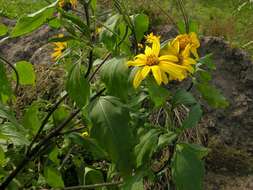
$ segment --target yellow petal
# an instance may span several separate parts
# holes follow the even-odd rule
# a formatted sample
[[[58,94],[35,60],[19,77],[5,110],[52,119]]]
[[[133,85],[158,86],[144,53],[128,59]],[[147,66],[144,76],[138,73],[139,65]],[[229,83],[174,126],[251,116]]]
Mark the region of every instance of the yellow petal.
[[[141,70],[141,72],[143,79],[146,78],[146,77],[149,73],[151,69],[150,70],[150,66],[146,66],[142,68],[144,69]]]
[[[149,46],[146,46],[145,51],[145,55],[148,56],[153,55],[152,50]]]
[[[161,71],[162,81],[164,84],[168,84],[168,78],[165,72],[163,71]]]
[[[196,33],[192,32],[189,34],[192,42],[192,45],[193,43],[195,48],[196,48],[200,47],[200,43]]]
[[[139,59],[137,59],[133,61],[128,61],[127,63],[128,67],[133,66],[142,66],[146,65],[146,62],[143,61]]]
[[[191,48],[191,51],[193,55],[194,55],[196,59],[199,59],[198,52],[197,54],[197,49],[195,48]]]
[[[178,65],[171,62],[160,62],[159,65],[160,69],[165,72],[169,74],[170,76],[171,77],[179,80],[183,80],[186,76],[186,69],[188,69],[184,66]]]
[[[158,57],[160,52],[160,42],[158,39],[154,41],[152,45],[152,50],[154,55]]]
[[[152,72],[155,79],[159,86],[162,82],[162,78],[161,74],[162,76],[161,71],[159,67],[160,66],[154,65],[156,66],[151,66]]]
[[[134,78],[133,83],[134,88],[137,88],[139,86],[143,79],[140,68],[136,73]]]
[[[178,62],[179,61],[177,56],[173,55],[164,55],[159,57],[159,61],[167,61]]]

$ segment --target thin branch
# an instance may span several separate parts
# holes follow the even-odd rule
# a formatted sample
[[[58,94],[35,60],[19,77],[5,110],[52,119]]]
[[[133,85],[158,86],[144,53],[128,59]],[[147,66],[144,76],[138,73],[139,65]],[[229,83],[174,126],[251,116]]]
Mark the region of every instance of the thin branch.
[[[68,134],[73,132],[77,132],[83,130],[83,129],[87,129],[87,127],[85,126],[83,127],[75,128],[70,130],[61,132],[60,134],[63,135]]]
[[[183,16],[185,24],[185,27],[186,33],[189,33],[189,28],[190,30],[189,25],[189,19],[186,13],[186,11],[183,3],[182,0],[178,0],[176,1],[181,12]]]
[[[95,76],[98,71],[99,71],[102,66],[108,59],[111,55],[111,53],[108,53],[101,63],[96,69],[91,76],[89,80],[89,81],[93,81],[92,80]]]
[[[40,127],[38,131],[37,132],[37,133],[30,144],[28,148],[27,154],[29,154],[30,150],[31,152],[32,147],[38,138],[39,138],[40,134],[46,125],[49,119],[61,103],[67,98],[68,94],[65,94],[59,101],[55,103],[53,107],[51,108],[49,113],[47,115],[42,122]]]
[[[42,150],[45,145],[47,145],[50,140],[57,137],[60,133],[63,128],[82,110],[80,109],[78,109],[73,112],[72,112],[70,116],[63,121],[60,125],[48,134],[45,138],[41,140],[39,144],[38,144],[31,150],[29,154],[27,154],[23,160],[20,163],[5,179],[0,186],[0,190],[4,190],[9,184],[17,175],[20,171],[22,171],[25,166],[31,161],[33,160],[35,155]],[[90,100],[91,102],[93,101],[102,94],[105,90],[105,88],[104,88],[101,90],[93,96]]]
[[[80,186],[76,186],[68,187],[64,188],[64,190],[74,190],[79,189],[77,190],[86,189],[93,189],[101,187],[105,187],[116,186],[123,184],[123,181],[120,181],[116,182],[104,183],[89,185]]]
[[[7,60],[1,56],[0,55],[0,60],[1,60],[11,67],[11,68],[14,72],[16,76],[16,80],[15,93],[17,93],[19,85],[19,76],[18,72],[15,67],[14,65],[13,65]]]

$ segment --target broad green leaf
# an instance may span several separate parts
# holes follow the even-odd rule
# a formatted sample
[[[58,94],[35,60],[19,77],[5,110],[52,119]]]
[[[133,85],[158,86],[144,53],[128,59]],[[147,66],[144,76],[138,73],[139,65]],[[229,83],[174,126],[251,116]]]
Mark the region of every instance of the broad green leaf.
[[[167,146],[173,143],[173,141],[177,138],[177,134],[173,132],[170,131],[166,133],[159,136],[158,143],[158,147],[161,148],[165,146]]]
[[[156,107],[159,107],[165,104],[167,99],[170,95],[169,91],[164,88],[164,87],[157,85],[157,83],[152,79],[150,77],[148,81],[147,79],[147,84],[148,92],[152,101],[153,101]]]
[[[61,122],[69,116],[70,112],[67,108],[67,106],[65,105],[60,105],[56,111],[55,109],[55,112],[53,114],[53,119],[55,126],[59,125]],[[71,125],[71,122],[70,123]]]
[[[52,151],[51,151],[49,155],[49,159],[53,162],[58,166],[60,163],[60,159],[58,158],[59,152],[60,151],[58,147],[56,146],[55,146]]]
[[[88,82],[85,77],[85,73],[83,71],[82,65],[80,63],[73,65],[73,66],[69,73],[66,85],[66,89],[69,95],[76,103],[80,108],[84,107],[88,102],[89,101],[90,93],[90,87]]]
[[[184,120],[182,124],[182,128],[185,129],[196,127],[202,116],[202,110],[200,105],[198,104],[197,104],[193,106],[190,110],[189,114],[185,120]]]
[[[84,148],[91,153],[95,160],[100,159],[106,159],[108,156],[106,152],[99,146],[97,141],[95,139],[87,137],[84,137],[77,133],[73,133],[69,135],[69,138],[75,143],[82,146]]]
[[[19,75],[19,81],[21,85],[35,85],[36,75],[32,64],[26,61],[20,61],[15,64],[16,69]],[[13,76],[15,76],[14,73]]]
[[[30,131],[34,135],[37,131],[40,126],[41,122],[39,116],[39,105],[36,103],[34,103],[26,110],[23,121],[23,126]]]
[[[55,10],[55,6],[56,6],[58,2],[56,1],[50,5],[46,7],[45,7],[37,12],[34,13],[20,18],[11,33],[11,37],[16,37],[27,34],[37,29],[48,21],[48,19],[52,18]]]
[[[137,37],[137,41],[139,42],[143,39],[144,35],[144,33],[148,30],[149,24],[149,17],[146,15],[142,13],[141,14],[133,15],[133,21],[135,29],[136,37]]]
[[[126,61],[128,61],[124,58],[113,58],[105,63],[102,68],[101,73],[101,78],[102,80],[106,85],[108,92],[110,95],[118,97],[122,99],[122,100],[126,100],[128,97],[128,68],[126,64]]]
[[[215,108],[225,108],[229,106],[229,102],[226,99],[217,88],[214,87],[207,83],[197,83],[196,85],[198,90],[201,94],[204,99],[206,100],[209,105]]]
[[[157,147],[158,140],[159,134],[162,132],[156,129],[150,129],[149,131],[143,134],[140,138],[140,139],[139,143],[135,146],[134,151],[136,159],[136,166],[137,168],[141,166],[146,163],[150,159],[152,155],[155,151]]]
[[[186,90],[181,89],[179,90],[175,93],[175,94],[172,99],[172,103],[173,107],[175,107],[181,104],[188,105],[192,105],[196,103],[196,101],[192,94],[186,91]]]
[[[94,169],[89,167],[85,167],[84,181],[84,185],[88,185],[95,184],[104,183],[103,174],[102,175],[101,171],[97,170]],[[102,188],[94,188],[97,189],[104,189]]]
[[[144,183],[143,176],[144,178],[143,172],[136,172],[135,175],[127,177],[124,181],[124,183],[120,188],[123,190],[144,190]]]
[[[48,23],[48,25],[54,29],[59,29],[61,26],[61,20],[58,18],[55,18],[51,19]]]
[[[196,144],[190,144],[184,143],[180,143],[180,146],[184,148],[188,148],[189,150],[190,151],[194,153],[199,159],[202,159],[208,155],[209,151],[209,149],[200,145]]]
[[[8,140],[9,141],[13,143],[13,144],[18,146],[27,145],[29,144],[29,141],[27,140],[25,131],[21,130],[23,129],[18,128],[11,123],[3,123],[5,124],[0,125],[0,141],[4,141],[6,144]]]
[[[189,26],[189,32],[193,32],[198,33],[198,23],[191,20],[190,19]],[[186,27],[184,22],[183,21],[181,21],[177,23],[179,30],[179,32],[182,34],[188,33],[186,31]]]
[[[202,70],[201,70],[197,72],[198,76],[198,81],[202,83],[207,83],[211,81],[212,80],[212,76],[211,76],[210,72]]]
[[[7,77],[5,68],[3,63],[0,60],[0,102],[5,103],[6,103],[7,100],[12,96],[12,92],[11,85]]]
[[[91,105],[90,112],[90,117],[93,124],[91,131],[91,137],[95,138],[99,142],[100,146],[104,148],[108,153],[112,160],[117,166],[119,170],[123,175],[127,175],[131,173],[132,167],[132,152],[131,154],[132,146],[132,141],[130,127],[128,126],[129,120],[129,115],[128,111],[124,105],[120,102],[118,98],[110,96],[106,96],[104,97],[100,97],[96,102]]]
[[[122,16],[118,14],[111,16],[106,22],[104,25],[106,26],[104,27],[103,27],[101,32],[100,35],[100,39],[104,44],[108,50],[113,51],[117,43],[116,44],[118,36],[114,33],[118,34],[116,30],[117,29],[122,18]]]
[[[60,172],[55,168],[51,166],[46,166],[44,169],[44,176],[46,180],[47,184],[54,188],[62,188],[64,187],[64,183]]]
[[[202,186],[204,174],[204,163],[194,151],[193,152],[191,146],[185,146],[185,143],[183,146],[179,144],[177,145],[176,146],[176,150],[173,156],[172,163],[172,178],[176,186],[176,190],[202,190],[203,188]]]
[[[0,36],[2,36],[6,35],[8,31],[8,27],[5,25],[1,23],[0,24]]]
[[[10,108],[0,103],[0,118],[6,119],[8,121],[13,124],[16,128],[24,130],[22,129],[24,129],[18,122],[14,115],[14,112],[11,111]]]

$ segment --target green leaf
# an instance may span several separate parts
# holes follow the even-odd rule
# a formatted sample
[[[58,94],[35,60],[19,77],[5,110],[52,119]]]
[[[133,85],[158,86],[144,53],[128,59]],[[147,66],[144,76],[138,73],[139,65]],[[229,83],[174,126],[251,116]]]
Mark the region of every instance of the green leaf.
[[[141,14],[133,15],[133,21],[135,29],[136,37],[138,42],[139,42],[143,39],[144,35],[144,33],[148,30],[149,24],[149,17],[146,15],[142,13]]]
[[[95,12],[96,10],[97,4],[97,0],[90,0],[90,5],[93,11]]]
[[[198,61],[197,65],[200,66],[204,65],[207,66],[208,69],[215,70],[216,68],[215,64],[213,62],[213,54],[212,53],[205,55],[206,56],[200,58]]]
[[[52,151],[51,151],[49,155],[49,159],[53,162],[54,162],[58,167],[60,163],[60,159],[58,158],[59,152],[60,151],[58,147],[56,146],[55,146]]]
[[[196,85],[198,90],[201,94],[204,99],[206,100],[209,105],[215,108],[225,108],[229,106],[229,102],[226,99],[221,93],[219,90],[207,83],[197,83]]]
[[[159,107],[165,104],[167,99],[170,95],[169,91],[164,88],[161,86],[157,85],[157,83],[152,79],[150,77],[148,81],[147,79],[147,84],[148,92],[152,101],[153,101],[156,107]]]
[[[22,129],[24,129],[18,122],[14,115],[14,112],[11,111],[10,108],[0,103],[0,118],[1,118],[5,119],[13,124],[16,128],[24,130]]]
[[[200,120],[202,116],[202,110],[200,105],[198,104],[195,105],[191,108],[189,113],[186,119],[183,121],[182,126],[183,129],[187,129],[191,128],[196,127],[196,126]]]
[[[113,51],[117,43],[115,43],[117,40],[118,36],[114,34],[118,34],[116,30],[120,24],[119,24],[122,18],[122,16],[118,14],[111,16],[106,22],[104,25],[106,26],[104,27],[103,27],[101,32],[100,35],[100,41],[105,45],[108,50]]]
[[[88,103],[90,95],[90,87],[88,82],[85,77],[85,73],[83,71],[82,65],[80,63],[73,65],[73,66],[69,73],[66,85],[66,89],[69,94],[69,95],[76,103],[80,108],[84,107]]]
[[[120,98],[123,100],[127,100],[128,96],[128,68],[126,64],[126,60],[127,61],[125,58],[113,58],[105,63],[102,68],[101,73],[101,78],[104,83],[105,83],[109,94]]]
[[[55,18],[51,19],[48,23],[48,25],[54,29],[59,29],[61,26],[61,20],[58,18]]]
[[[173,156],[172,163],[172,178],[174,182],[176,185],[177,190],[202,190],[203,188],[202,186],[204,174],[204,164],[203,162],[196,153],[192,150],[191,146],[188,146],[179,144],[176,146],[176,150]]]
[[[182,143],[179,145],[184,148],[188,148],[188,150],[194,153],[198,158],[198,159],[202,159],[208,155],[209,151],[209,149],[200,145],[196,144],[192,144]]]
[[[64,11],[60,11],[63,18],[64,18],[68,20],[73,24],[78,27],[79,30],[83,33],[85,37],[89,38],[90,36],[90,30],[88,26],[80,19],[81,18],[71,13]]]
[[[0,168],[4,166],[6,162],[5,158],[5,154],[4,151],[0,145]]]
[[[11,37],[16,37],[30,33],[35,30],[37,29],[44,24],[52,17],[55,10],[55,6],[56,6],[58,2],[56,1],[50,5],[46,7],[45,7],[37,12],[34,13],[20,18],[11,33]]]
[[[84,181],[84,185],[88,185],[95,184],[104,183],[103,174],[102,175],[101,171],[97,170],[94,169],[89,167],[85,167]],[[94,188],[97,189],[104,189],[100,187],[101,188]]]
[[[144,190],[144,184],[143,180],[144,174],[145,173],[137,171],[135,174],[135,175],[127,177],[128,178],[124,179],[124,183],[121,188],[123,190]]]
[[[0,24],[0,36],[2,36],[6,35],[8,31],[8,27],[5,25],[1,23]]]
[[[165,146],[169,145],[177,138],[177,134],[173,132],[170,131],[166,133],[159,136],[158,144],[158,148],[163,148]]]
[[[189,26],[189,32],[193,32],[198,33],[198,23],[191,20],[190,19]],[[179,23],[177,24],[179,29],[180,34],[184,34],[187,33],[186,30],[185,23],[183,21],[179,21],[181,22],[177,22]]]
[[[44,174],[46,181],[48,184],[49,185],[54,188],[62,188],[64,187],[64,183],[62,179],[61,173],[55,168],[54,168],[51,166],[46,166],[44,169]]]
[[[28,62],[24,61],[20,61],[15,64],[16,69],[19,75],[19,81],[21,85],[35,85],[36,75],[32,64]],[[15,76],[14,73],[13,76]]]
[[[23,126],[29,130],[30,130],[33,135],[35,134],[40,126],[41,122],[39,118],[39,105],[36,103],[34,103],[26,110],[23,121]]]
[[[120,102],[118,98],[110,96],[104,96],[106,97],[101,97],[91,106],[90,115],[91,120],[93,124],[91,131],[91,137],[95,138],[99,142],[100,146],[104,148],[108,153],[112,160],[117,166],[119,170],[123,175],[127,175],[131,173],[132,167],[132,156],[131,152],[132,148],[132,141],[130,128],[128,125],[129,119],[129,115],[128,111],[124,105]]]
[[[177,90],[177,91],[173,97],[172,100],[172,104],[174,108],[179,105],[181,104],[188,105],[192,105],[196,103],[196,101],[192,94],[183,89],[179,89],[181,90]]]
[[[92,154],[95,160],[100,159],[100,160],[105,159],[108,157],[107,153],[103,150],[96,140],[96,139],[91,138],[87,137],[83,137],[79,134],[77,133],[73,133],[69,135],[69,138],[75,143],[80,145]]]
[[[140,138],[140,139],[139,143],[135,146],[134,151],[136,158],[136,166],[137,168],[143,165],[150,159],[152,155],[155,151],[157,147],[158,140],[159,134],[162,132],[156,129],[150,129],[149,131],[143,134]]]
[[[0,60],[0,102],[5,103],[6,103],[8,99],[12,96],[12,92],[11,85],[7,77],[5,68],[3,63]]]
[[[0,126],[0,137],[1,141],[5,141],[6,144],[8,142],[6,141],[10,141],[15,145],[19,146],[25,145],[29,145],[29,141],[27,140],[25,131],[21,130],[23,129],[17,128],[11,123],[5,123],[1,125]]]

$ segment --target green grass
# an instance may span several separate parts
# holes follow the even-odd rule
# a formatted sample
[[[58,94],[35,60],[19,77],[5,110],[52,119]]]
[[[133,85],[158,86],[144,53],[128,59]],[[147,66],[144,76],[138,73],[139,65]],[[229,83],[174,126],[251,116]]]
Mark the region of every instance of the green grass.
[[[44,6],[48,4],[47,3],[45,0],[0,0],[0,16],[8,17],[9,18],[14,19],[19,17],[23,15],[35,12],[40,9]]]

